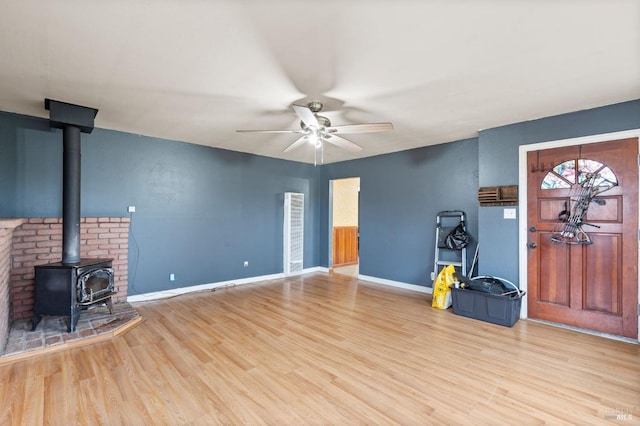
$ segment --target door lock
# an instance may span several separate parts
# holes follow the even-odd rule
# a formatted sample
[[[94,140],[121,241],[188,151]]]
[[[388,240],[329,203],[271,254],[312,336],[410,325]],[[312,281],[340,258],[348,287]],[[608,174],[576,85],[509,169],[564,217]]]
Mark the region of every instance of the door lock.
[[[533,249],[537,248],[537,244],[535,243],[529,243],[528,246],[529,248]]]

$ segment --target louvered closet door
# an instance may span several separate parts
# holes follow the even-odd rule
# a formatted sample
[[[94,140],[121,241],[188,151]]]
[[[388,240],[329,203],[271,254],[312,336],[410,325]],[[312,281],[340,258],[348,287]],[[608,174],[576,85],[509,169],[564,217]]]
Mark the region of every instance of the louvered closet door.
[[[285,193],[284,210],[284,223],[283,230],[284,236],[283,245],[284,251],[283,255],[284,265],[284,274],[288,275],[302,272],[303,268],[304,232],[304,194],[298,193]]]

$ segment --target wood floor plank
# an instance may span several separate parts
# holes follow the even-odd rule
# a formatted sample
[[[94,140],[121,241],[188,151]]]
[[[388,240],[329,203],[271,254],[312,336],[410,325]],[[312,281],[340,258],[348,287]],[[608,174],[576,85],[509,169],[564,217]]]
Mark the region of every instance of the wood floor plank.
[[[432,308],[429,295],[402,289],[395,289],[336,274],[317,273],[196,293],[135,305],[143,319],[139,325],[109,341],[0,366],[0,425],[79,424],[137,425],[216,424],[460,424],[489,425],[534,424],[621,424],[616,414],[630,415],[623,424],[640,424],[640,345],[579,333],[531,321],[520,321],[510,328],[482,322]]]

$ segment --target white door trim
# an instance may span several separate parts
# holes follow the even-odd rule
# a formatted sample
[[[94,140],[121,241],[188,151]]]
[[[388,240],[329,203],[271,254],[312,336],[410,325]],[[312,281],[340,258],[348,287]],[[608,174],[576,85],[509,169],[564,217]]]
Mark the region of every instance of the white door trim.
[[[527,177],[528,173],[527,156],[527,152],[560,147],[595,143],[612,140],[631,138],[636,137],[640,139],[640,129],[633,129],[631,130],[573,138],[549,141],[519,146],[519,164],[518,168],[519,180],[519,222],[518,226],[519,232],[519,280],[520,288],[527,291],[527,247],[528,237],[527,222],[528,218],[527,213]],[[521,314],[521,318],[527,318],[528,314],[527,305],[528,296],[526,294],[522,299]],[[638,304],[640,304],[640,278],[639,281],[639,297]],[[638,210],[640,220],[640,204]],[[640,342],[640,330],[638,339]]]
[[[334,179],[329,180],[329,188],[328,211],[328,267],[330,271],[333,267],[333,195]]]
[[[334,204],[334,182],[339,180],[354,179],[358,179],[358,194],[360,191],[360,184],[361,180],[360,176],[349,176],[351,177],[338,178],[329,180],[328,218],[328,269],[331,270],[333,269],[333,226],[334,220],[333,216]],[[358,228],[360,225],[360,199],[357,200],[358,206],[358,213],[357,222]]]

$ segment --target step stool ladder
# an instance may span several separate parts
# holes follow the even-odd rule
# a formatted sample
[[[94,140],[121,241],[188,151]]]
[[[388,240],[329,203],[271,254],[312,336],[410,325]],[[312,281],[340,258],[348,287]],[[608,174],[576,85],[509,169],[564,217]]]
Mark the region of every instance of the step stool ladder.
[[[466,248],[456,250],[447,248],[445,241],[448,234],[461,222],[466,232],[466,214],[462,211],[453,210],[451,211],[442,211],[437,214],[436,221],[435,249],[434,264],[434,269],[430,276],[433,283],[444,265],[452,265],[457,268],[457,276],[466,276],[467,272],[467,259]]]

